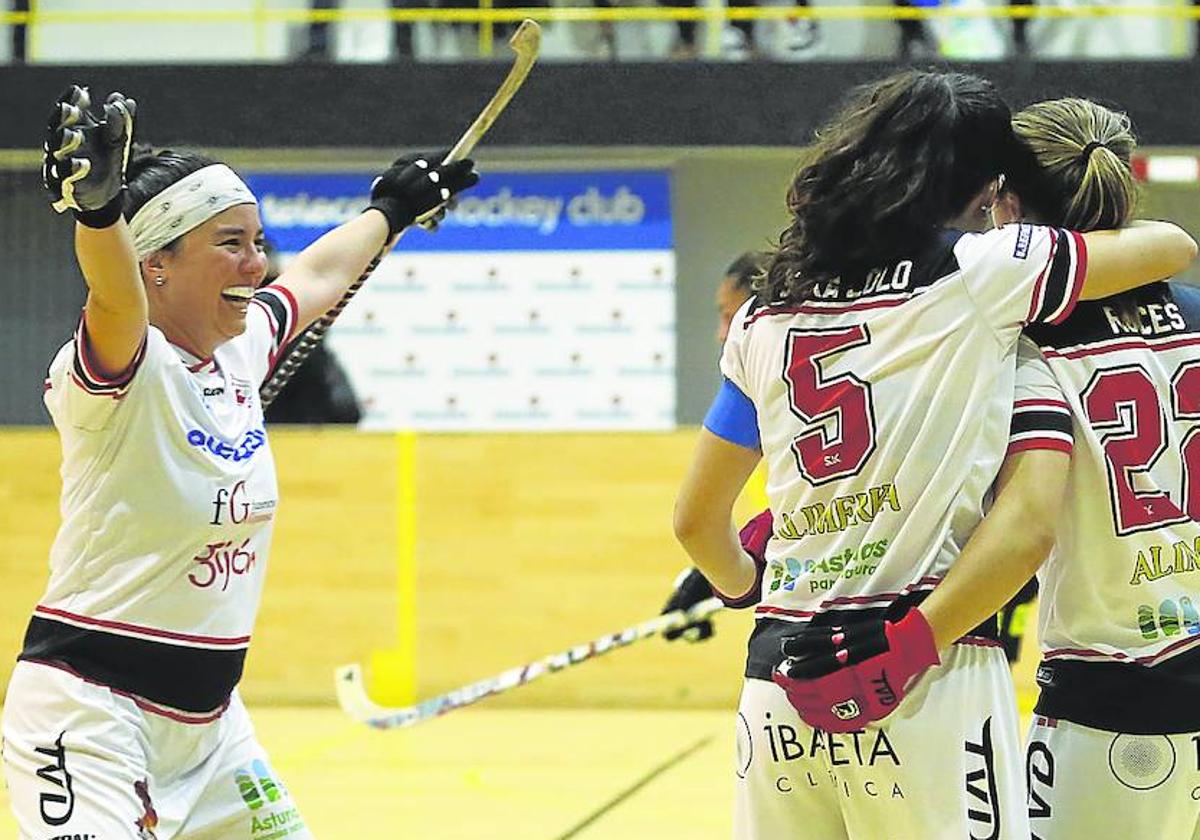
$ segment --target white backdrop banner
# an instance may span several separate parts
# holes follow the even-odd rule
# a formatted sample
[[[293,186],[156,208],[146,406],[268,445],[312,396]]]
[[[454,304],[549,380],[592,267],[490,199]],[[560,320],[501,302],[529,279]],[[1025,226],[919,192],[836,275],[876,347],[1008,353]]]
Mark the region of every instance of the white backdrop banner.
[[[544,173],[487,172],[481,184],[463,197],[435,234],[411,230],[382,263],[326,338],[348,373],[364,409],[363,429],[476,430],[661,430],[675,427],[675,268],[667,171],[548,172]],[[358,214],[366,203],[369,174],[251,173],[245,178],[259,199],[266,233],[287,259],[332,227]]]

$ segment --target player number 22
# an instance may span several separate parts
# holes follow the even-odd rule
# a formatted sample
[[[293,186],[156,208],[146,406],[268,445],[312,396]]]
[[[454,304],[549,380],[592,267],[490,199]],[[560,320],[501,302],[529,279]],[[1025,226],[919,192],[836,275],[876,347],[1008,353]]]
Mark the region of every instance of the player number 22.
[[[805,429],[793,439],[792,448],[800,473],[814,485],[857,474],[875,450],[875,419],[870,384],[849,372],[828,378],[820,365],[826,357],[869,344],[870,335],[865,324],[841,327],[817,329],[792,328],[788,333],[783,377],[788,386],[790,407],[794,415],[802,421]]]
[[[1170,498],[1170,494],[1154,485],[1147,473],[1166,449],[1168,440],[1166,409],[1149,374],[1138,364],[1098,370],[1081,394],[1084,409],[1093,428],[1099,435],[1105,453],[1116,534],[1123,535],[1190,519],[1200,522],[1200,487],[1194,479],[1200,466],[1200,425],[1189,429],[1180,443],[1182,482],[1182,507]],[[1171,414],[1174,421],[1200,420],[1200,362],[1186,362],[1176,370],[1171,383]]]

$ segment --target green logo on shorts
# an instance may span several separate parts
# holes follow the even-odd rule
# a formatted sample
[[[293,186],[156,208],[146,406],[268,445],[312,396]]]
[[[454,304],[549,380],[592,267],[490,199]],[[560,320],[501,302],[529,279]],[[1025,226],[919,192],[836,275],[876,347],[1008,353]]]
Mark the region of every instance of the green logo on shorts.
[[[252,818],[251,835],[255,840],[278,840],[304,831],[305,826],[297,808],[293,807],[282,810],[270,807],[290,799],[286,789],[280,781],[274,777],[269,767],[261,760],[255,760],[248,769],[239,767],[235,774],[235,780],[240,796],[250,811],[255,812]]]

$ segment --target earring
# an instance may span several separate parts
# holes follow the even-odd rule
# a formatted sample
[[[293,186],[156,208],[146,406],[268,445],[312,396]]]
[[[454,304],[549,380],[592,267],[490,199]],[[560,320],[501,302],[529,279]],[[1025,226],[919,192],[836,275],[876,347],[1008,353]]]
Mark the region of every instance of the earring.
[[[165,278],[161,275],[159,275],[154,278],[154,282],[156,286],[160,287],[165,285]]]

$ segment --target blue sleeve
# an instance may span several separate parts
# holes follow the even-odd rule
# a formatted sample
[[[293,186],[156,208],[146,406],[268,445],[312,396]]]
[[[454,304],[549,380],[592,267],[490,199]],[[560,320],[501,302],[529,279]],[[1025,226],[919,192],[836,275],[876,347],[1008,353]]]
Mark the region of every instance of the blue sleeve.
[[[1169,285],[1172,296],[1190,329],[1200,328],[1200,288],[1180,282],[1172,281]]]
[[[737,445],[754,450],[760,450],[760,441],[756,410],[750,399],[729,379],[725,379],[721,388],[710,407],[703,422],[704,428],[721,438]]]

